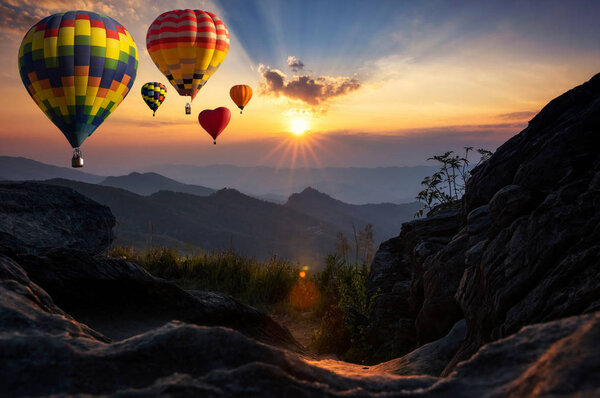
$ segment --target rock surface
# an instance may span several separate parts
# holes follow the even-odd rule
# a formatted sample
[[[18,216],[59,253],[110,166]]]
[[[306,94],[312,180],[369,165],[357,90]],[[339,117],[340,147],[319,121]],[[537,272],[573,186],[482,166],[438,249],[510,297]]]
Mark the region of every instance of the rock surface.
[[[423,220],[417,220],[403,224],[400,235],[381,244],[372,263],[367,288],[367,295],[375,296],[372,313],[367,331],[367,341],[375,348],[372,360],[376,362],[388,360],[405,354],[416,348],[420,337],[417,333],[415,322],[423,305],[423,264],[425,260],[446,246],[458,229],[458,209],[449,209]],[[446,335],[447,330],[437,338]]]
[[[1,183],[0,189],[0,245],[9,247],[14,251],[30,253],[42,253],[51,248],[73,248],[95,254],[102,252],[112,242],[115,219],[109,208],[93,201],[71,189],[36,183]]]
[[[390,341],[403,349],[416,347],[444,336],[458,319],[465,318],[468,330],[464,343],[442,374],[448,375],[460,361],[468,359],[483,345],[510,335],[527,325],[600,310],[600,152],[593,148],[600,148],[600,74],[588,82],[566,93],[549,103],[529,124],[527,128],[500,147],[489,160],[474,170],[452,229],[447,229],[447,221],[435,216],[405,224],[399,236],[382,244],[372,267],[369,288],[371,294],[379,290],[382,297],[376,299],[368,330],[376,330],[402,324],[404,330],[414,333],[394,334],[389,340],[372,333],[369,340],[376,354],[389,349]],[[430,245],[435,229],[447,230],[445,238]],[[415,236],[413,230],[424,229],[424,234]],[[409,290],[397,287],[411,285]]]
[[[125,340],[112,343],[67,315],[55,306],[47,294],[28,279],[26,272],[13,261],[0,256],[0,313],[3,321],[0,333],[0,395],[14,397],[60,394],[64,396],[83,394],[90,396],[108,395],[134,397],[172,396],[241,397],[250,396],[273,397],[289,396],[402,397],[420,397],[545,396],[553,394],[591,396],[600,392],[596,371],[600,366],[600,313],[564,319],[546,324],[530,326],[510,337],[483,347],[473,358],[457,366],[456,370],[445,379],[428,376],[396,376],[385,369],[394,365],[390,363],[368,368],[336,361],[315,361],[290,351],[261,343],[236,331],[220,327],[204,327],[175,321]]]

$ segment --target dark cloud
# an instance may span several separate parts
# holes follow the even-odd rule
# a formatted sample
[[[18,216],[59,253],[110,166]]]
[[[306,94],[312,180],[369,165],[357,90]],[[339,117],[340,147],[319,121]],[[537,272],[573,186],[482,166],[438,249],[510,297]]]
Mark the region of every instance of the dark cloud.
[[[343,96],[353,91],[358,90],[361,86],[360,81],[355,77],[332,77],[322,76],[315,78],[308,74],[298,76],[294,76],[291,80],[280,70],[262,66],[259,70],[264,80],[261,84],[261,93],[268,95],[281,96],[295,100],[299,100],[314,106],[323,105],[331,99],[337,97]]]
[[[303,62],[294,56],[288,56],[287,63],[288,67],[294,72],[296,73],[303,70],[305,66]]]
[[[515,112],[500,114],[497,116],[501,119],[508,120],[528,120],[534,117],[538,112],[539,111],[522,111],[518,112]]]
[[[33,10],[18,6],[14,1],[0,1],[0,33],[9,33],[24,36],[31,26],[41,19]]]

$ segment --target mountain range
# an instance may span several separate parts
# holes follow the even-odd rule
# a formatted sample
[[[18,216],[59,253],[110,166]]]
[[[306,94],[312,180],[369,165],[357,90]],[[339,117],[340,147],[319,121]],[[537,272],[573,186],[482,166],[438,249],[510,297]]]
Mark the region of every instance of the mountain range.
[[[194,166],[186,165],[159,165],[132,173],[126,176],[109,177],[46,164],[20,157],[0,156],[0,175],[7,180],[42,180],[54,178],[64,178],[72,180],[121,187],[143,195],[148,195],[163,189],[202,195],[207,195],[219,188],[233,188],[250,196],[282,204],[286,202],[289,196],[310,187],[349,204],[382,203],[406,203],[413,202],[416,195],[421,189],[420,183],[424,177],[433,173],[436,168],[428,166],[360,168],[277,168],[262,166],[246,167],[227,165]]]
[[[394,203],[406,203],[414,201],[415,196],[421,189],[420,183],[424,177],[433,174],[436,168],[429,166],[361,168],[280,168],[262,166],[246,167],[227,165],[194,166],[186,165],[160,165],[142,170],[148,172],[155,172],[178,181],[210,187],[231,187],[254,197],[264,197],[268,194],[272,197],[285,198],[310,186],[320,191],[347,203],[356,204],[389,202]]]
[[[304,263],[322,264],[324,256],[333,251],[340,232],[353,242],[353,234],[372,223],[375,244],[398,234],[402,223],[411,219],[420,205],[416,202],[401,204],[387,203],[358,205],[346,203],[310,187],[286,197],[270,194],[278,199],[276,203],[250,196],[231,188],[216,190],[201,185],[185,184],[153,172],[141,173],[136,172],[123,176],[104,177],[44,164],[23,158],[0,157],[0,165],[12,165],[1,169],[5,179],[14,180],[37,179],[49,184],[69,187],[94,200],[109,207],[117,219],[115,243],[143,249],[153,246],[169,246],[188,253],[200,250],[233,250],[246,255],[265,258],[275,255]]]

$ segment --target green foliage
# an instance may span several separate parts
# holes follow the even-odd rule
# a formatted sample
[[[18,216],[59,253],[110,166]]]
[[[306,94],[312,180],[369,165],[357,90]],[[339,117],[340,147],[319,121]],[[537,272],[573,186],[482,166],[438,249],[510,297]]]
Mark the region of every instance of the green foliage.
[[[318,354],[333,353],[348,361],[355,362],[360,362],[369,356],[370,348],[366,340],[366,328],[374,297],[367,296],[366,287],[369,270],[366,264],[348,264],[344,258],[337,254],[327,256],[325,269],[318,275],[317,283],[322,294],[325,311],[319,329],[313,334],[313,346]]]
[[[186,289],[217,291],[231,295],[246,303],[263,308],[286,300],[292,287],[298,280],[299,267],[275,258],[265,261],[258,260],[241,256],[232,252],[201,252],[194,255],[179,256],[175,250],[167,248],[154,248],[144,252],[137,252],[132,249],[120,246],[112,249],[107,255],[115,257],[120,257],[140,265],[154,275],[172,281]]]
[[[470,176],[469,165],[470,167],[469,154],[473,149],[473,147],[465,147],[465,152],[464,156],[457,155],[452,151],[448,151],[441,155],[436,155],[427,159],[437,161],[440,165],[440,169],[432,175],[424,178],[420,184],[426,186],[415,198],[424,204],[422,208],[415,213],[415,217],[420,217],[424,215],[425,210],[431,210],[435,207],[441,205],[447,205],[460,200],[464,193],[466,183]],[[484,149],[477,149],[480,158],[476,166],[488,160],[493,153]]]

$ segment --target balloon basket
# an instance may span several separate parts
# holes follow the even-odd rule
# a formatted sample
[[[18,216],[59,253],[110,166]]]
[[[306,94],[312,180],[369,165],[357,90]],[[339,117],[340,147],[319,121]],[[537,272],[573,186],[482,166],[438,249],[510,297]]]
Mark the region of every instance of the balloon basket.
[[[75,168],[80,168],[84,166],[84,160],[82,156],[82,152],[78,149],[80,148],[75,148],[73,153],[72,160],[72,167]]]
[[[188,102],[185,106],[185,114],[187,114],[187,115],[191,114],[191,104],[189,103]]]

